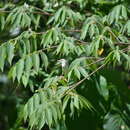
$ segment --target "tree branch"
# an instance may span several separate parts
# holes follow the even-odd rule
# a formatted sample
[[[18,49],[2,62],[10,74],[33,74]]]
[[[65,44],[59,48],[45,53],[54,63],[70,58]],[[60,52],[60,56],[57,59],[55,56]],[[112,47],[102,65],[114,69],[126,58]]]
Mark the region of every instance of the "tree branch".
[[[105,64],[102,65],[95,70],[86,77],[81,80],[78,82],[70,86],[67,87],[69,87],[62,96],[63,97],[72,90],[74,89],[88,78],[94,74],[99,70],[105,66]]]

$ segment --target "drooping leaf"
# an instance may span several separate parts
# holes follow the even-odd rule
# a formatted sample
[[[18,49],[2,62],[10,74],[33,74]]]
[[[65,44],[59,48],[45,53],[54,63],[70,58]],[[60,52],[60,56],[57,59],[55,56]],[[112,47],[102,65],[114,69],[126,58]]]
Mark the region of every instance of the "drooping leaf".
[[[8,43],[10,44],[7,44],[7,57],[8,61],[10,64],[11,65],[13,57],[14,57],[14,45],[12,43]]]
[[[44,52],[41,52],[41,56],[43,63],[45,67],[46,70],[48,66],[49,61],[48,63],[48,58]]]
[[[39,54],[33,54],[32,56],[32,60],[33,66],[36,71],[37,72],[38,72],[40,65],[40,63]]]
[[[109,90],[106,79],[102,76],[100,76],[99,81],[99,85],[98,83],[96,84],[98,91],[99,92],[101,96],[103,96],[106,101],[108,100],[109,96]]]
[[[17,75],[18,82],[20,82],[21,77],[23,73],[24,67],[24,60],[22,58],[16,65],[16,75],[17,73],[16,77]]]
[[[5,62],[6,54],[7,56],[6,51],[6,47],[4,45],[0,47],[0,60],[1,58],[0,63],[0,69],[3,71],[4,66]]]

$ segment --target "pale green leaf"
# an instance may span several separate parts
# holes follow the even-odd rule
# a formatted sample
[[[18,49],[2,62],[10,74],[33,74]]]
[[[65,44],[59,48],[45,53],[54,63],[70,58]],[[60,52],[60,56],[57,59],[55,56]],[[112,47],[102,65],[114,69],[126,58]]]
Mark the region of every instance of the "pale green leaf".
[[[19,61],[18,62],[16,65],[16,73],[18,75],[16,75],[19,83],[21,78],[21,77],[23,73],[24,67],[24,60],[22,59]]]
[[[32,56],[32,60],[33,66],[36,71],[37,72],[38,72],[40,65],[40,63],[39,54],[33,54]]]
[[[12,43],[8,43],[10,44],[7,44],[7,57],[8,61],[10,64],[11,65],[13,57],[14,57],[14,45]]]

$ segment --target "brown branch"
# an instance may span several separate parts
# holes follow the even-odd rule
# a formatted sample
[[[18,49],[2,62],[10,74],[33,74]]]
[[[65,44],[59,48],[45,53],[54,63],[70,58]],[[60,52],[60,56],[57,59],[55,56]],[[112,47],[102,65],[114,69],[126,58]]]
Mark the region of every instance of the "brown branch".
[[[73,37],[73,39],[74,39],[79,42],[81,42],[76,44],[81,44],[79,45],[84,44],[89,44],[89,43],[78,39]],[[34,33],[40,35],[41,34],[45,34],[47,32],[34,32],[33,30]],[[67,31],[67,30],[66,29],[66,31]],[[68,29],[68,31],[69,31],[69,30]],[[71,29],[71,31],[72,31],[72,30]]]
[[[54,15],[47,12],[40,12],[36,11],[31,13],[37,14],[50,16],[52,16]]]
[[[78,39],[73,37],[75,40],[83,44],[89,44],[89,43]]]
[[[35,11],[31,13],[36,14],[38,14],[43,15],[52,16],[54,15],[47,12],[41,12]],[[4,10],[0,10],[0,13],[11,13],[13,11]]]
[[[34,11],[31,13],[37,14],[50,16],[53,16],[53,14],[51,14],[42,10],[39,9],[35,7],[37,10],[40,10],[38,11]],[[1,10],[0,8],[0,13],[11,13],[13,11],[7,10]],[[26,11],[27,11],[27,10],[26,9]]]
[[[37,10],[41,12],[38,12],[38,13],[44,14],[44,15],[53,16],[53,14],[50,14],[51,13],[46,12],[39,8],[38,7],[34,7]],[[32,6],[33,7],[33,6]]]
[[[130,45],[130,43],[119,42],[115,42],[114,44],[119,45]]]
[[[63,30],[61,31],[68,32],[81,32],[81,30],[75,29],[71,30]]]

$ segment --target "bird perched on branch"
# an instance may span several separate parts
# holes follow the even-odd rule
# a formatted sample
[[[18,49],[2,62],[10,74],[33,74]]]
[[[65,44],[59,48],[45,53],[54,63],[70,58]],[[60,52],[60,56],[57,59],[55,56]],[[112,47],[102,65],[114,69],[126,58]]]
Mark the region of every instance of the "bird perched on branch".
[[[62,68],[62,75],[65,76],[67,74],[68,70],[68,61],[65,59],[61,59],[59,60],[58,60],[57,64],[60,64]]]

